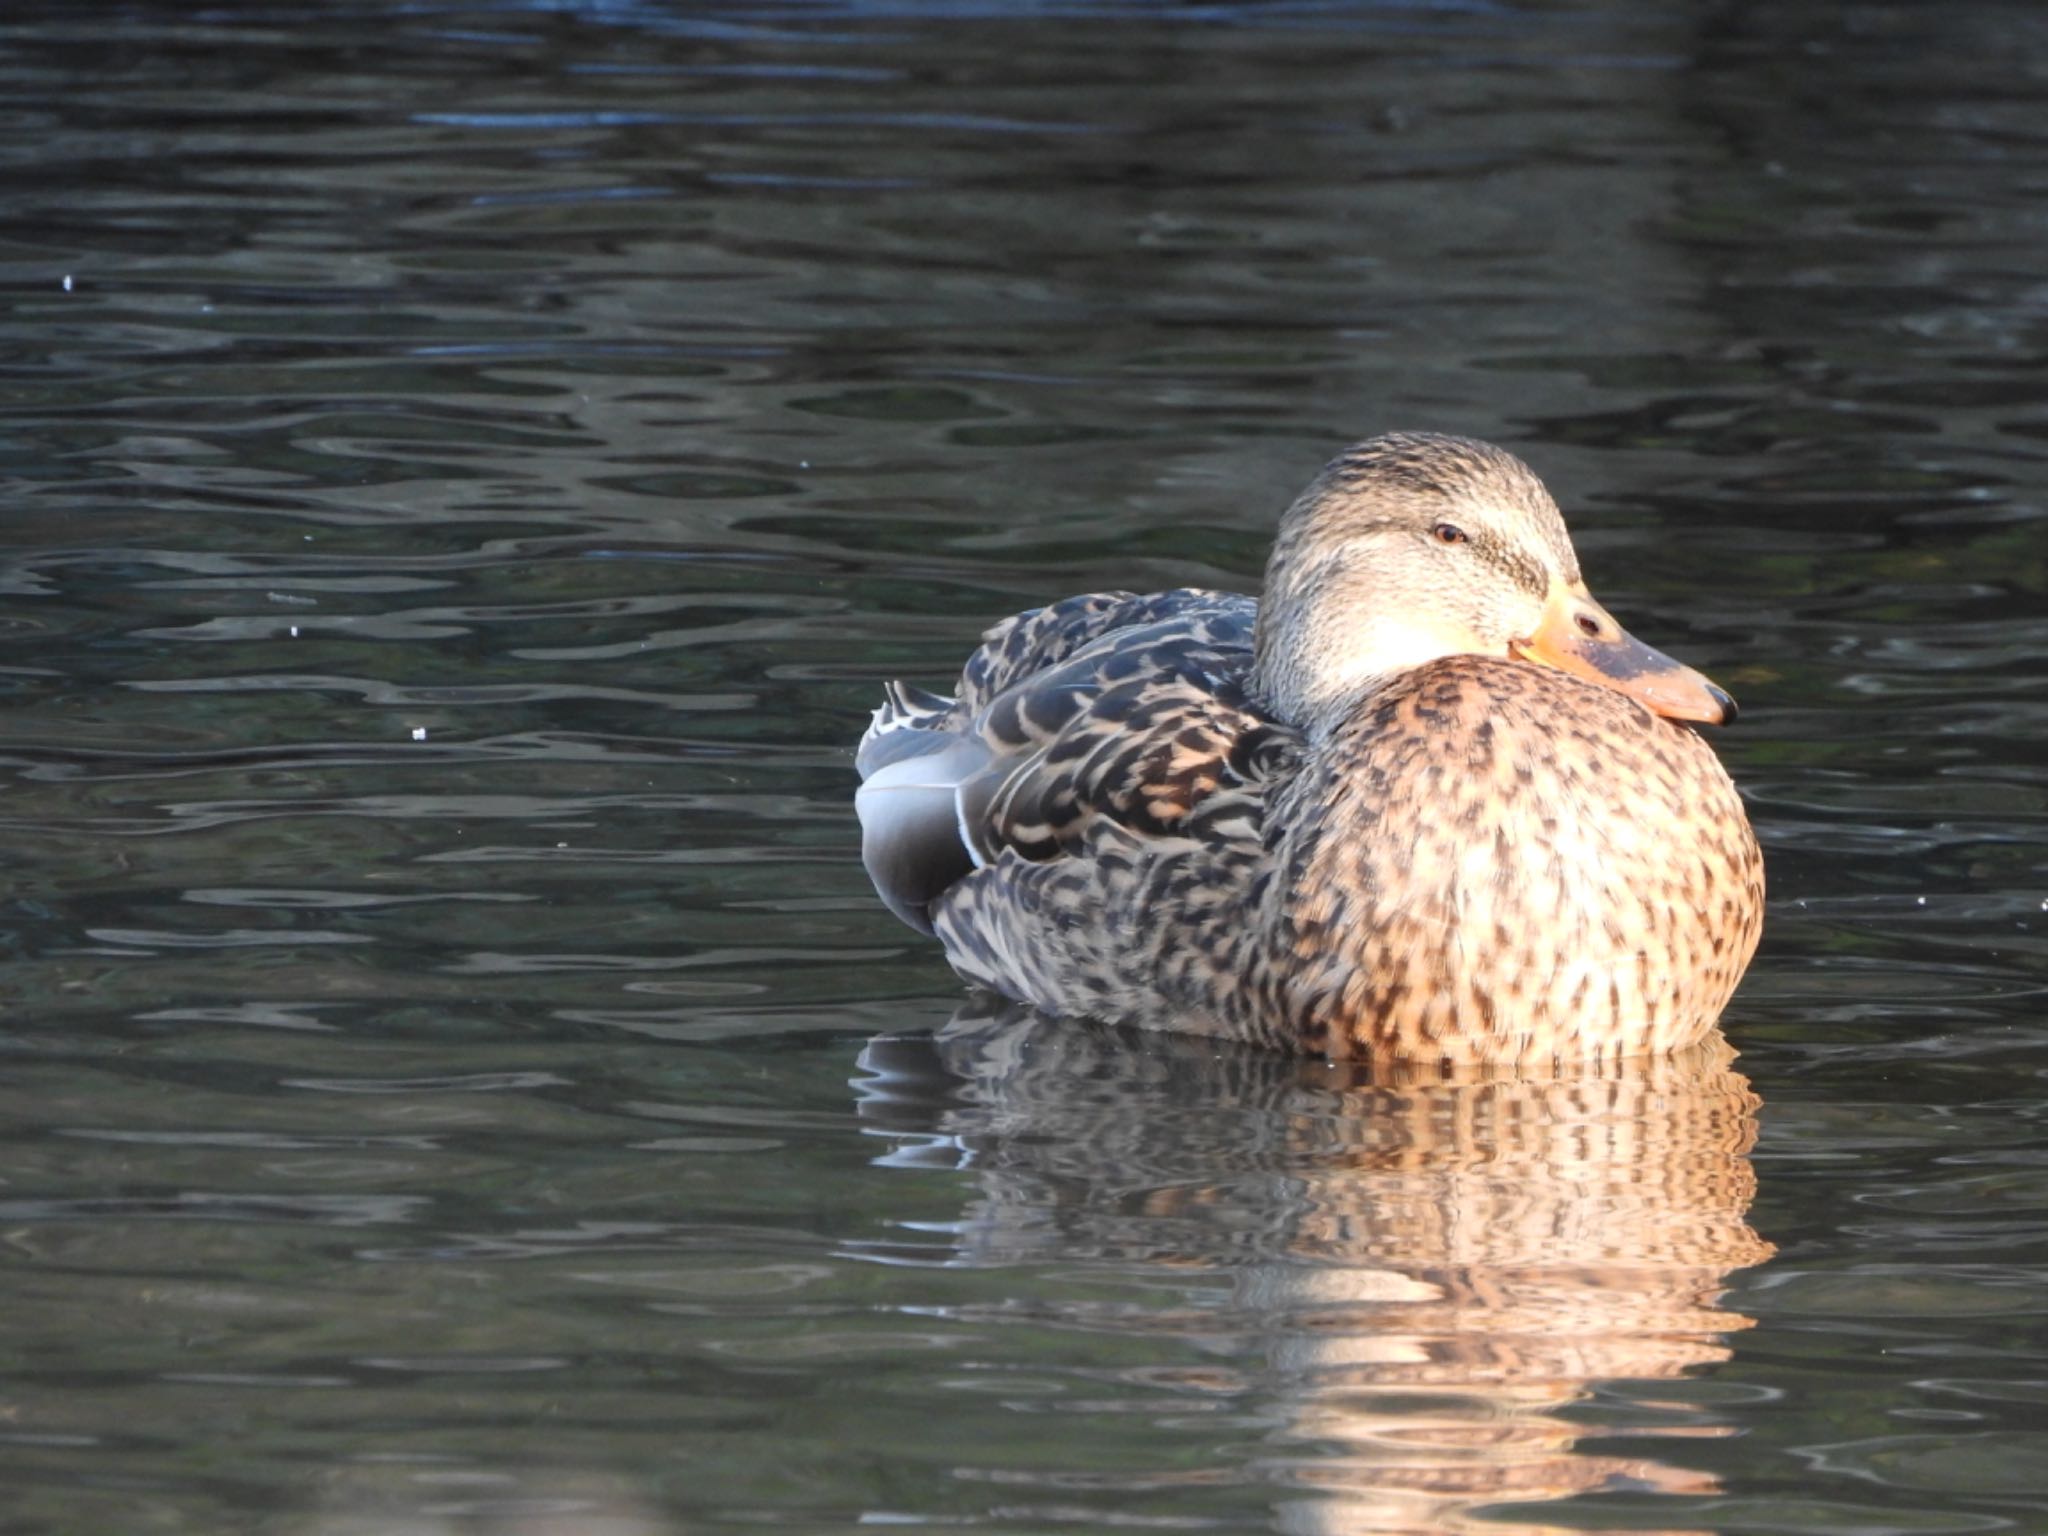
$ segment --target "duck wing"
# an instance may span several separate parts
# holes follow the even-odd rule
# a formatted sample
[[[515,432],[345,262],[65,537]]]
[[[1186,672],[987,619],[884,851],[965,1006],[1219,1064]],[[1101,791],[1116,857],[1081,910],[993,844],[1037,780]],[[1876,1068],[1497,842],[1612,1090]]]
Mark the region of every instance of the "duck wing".
[[[991,630],[967,664],[952,700],[893,684],[856,757],[864,781],[857,796],[866,866],[886,904],[911,926],[932,932],[932,904],[954,884],[1009,852],[1032,863],[1081,854],[1093,838],[1177,836],[1194,808],[1221,786],[1269,772],[1293,751],[1294,734],[1261,714],[1246,695],[1257,603],[1241,595],[1184,589],[1159,594],[1093,593],[1016,616]]]

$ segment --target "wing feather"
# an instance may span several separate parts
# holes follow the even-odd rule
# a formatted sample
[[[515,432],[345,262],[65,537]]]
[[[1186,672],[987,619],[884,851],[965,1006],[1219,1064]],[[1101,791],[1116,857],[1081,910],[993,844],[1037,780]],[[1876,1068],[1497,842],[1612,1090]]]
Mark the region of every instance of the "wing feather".
[[[991,629],[968,662],[954,700],[893,684],[860,749],[863,857],[885,903],[913,927],[932,932],[935,903],[976,868],[1098,857],[1113,845],[1125,859],[1151,839],[1176,838],[1192,813],[1220,787],[1241,785],[1289,757],[1292,734],[1259,711],[1246,694],[1257,605],[1245,596],[1184,589],[1160,594],[1094,593],[1017,616]]]

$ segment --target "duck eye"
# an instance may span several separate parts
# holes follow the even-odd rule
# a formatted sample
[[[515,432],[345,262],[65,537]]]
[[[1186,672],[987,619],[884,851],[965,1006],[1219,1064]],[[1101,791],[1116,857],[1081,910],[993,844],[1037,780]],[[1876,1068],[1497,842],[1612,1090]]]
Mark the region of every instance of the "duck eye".
[[[1448,522],[1438,522],[1431,530],[1432,535],[1438,542],[1448,545],[1462,544],[1468,542],[1468,536],[1462,529]]]

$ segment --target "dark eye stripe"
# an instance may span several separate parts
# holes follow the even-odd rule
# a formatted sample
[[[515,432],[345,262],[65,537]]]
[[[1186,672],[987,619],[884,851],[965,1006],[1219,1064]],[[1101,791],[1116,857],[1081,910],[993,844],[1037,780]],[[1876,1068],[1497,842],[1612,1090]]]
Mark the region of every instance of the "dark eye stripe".
[[[1441,520],[1430,526],[1429,535],[1446,546],[1470,545],[1479,556],[1502,571],[1521,588],[1539,596],[1549,591],[1549,577],[1542,563],[1504,545],[1495,537],[1484,531],[1476,538],[1460,525],[1446,520]]]
[[[1519,586],[1530,593],[1541,596],[1548,592],[1549,577],[1541,564],[1525,555],[1509,553],[1500,557],[1498,561]]]

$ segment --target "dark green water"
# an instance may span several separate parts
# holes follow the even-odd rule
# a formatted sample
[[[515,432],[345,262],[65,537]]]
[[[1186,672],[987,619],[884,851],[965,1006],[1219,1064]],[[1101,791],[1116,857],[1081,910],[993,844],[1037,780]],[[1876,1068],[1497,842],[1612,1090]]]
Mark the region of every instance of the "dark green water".
[[[2027,4],[407,4],[14,5],[0,17],[0,858],[0,1531],[321,1536],[803,1531],[903,1522],[944,1531],[1957,1533],[2048,1530],[2048,281],[2048,12]],[[1766,946],[1725,1024],[1741,1059],[1596,1083],[1428,1089],[968,1010],[945,965],[873,900],[857,862],[850,751],[885,675],[942,683],[990,619],[1093,586],[1254,585],[1273,515],[1337,445],[1393,425],[1469,431],[1513,445],[1559,490],[1595,589],[1632,629],[1730,685],[1746,719],[1716,740],[1751,798],[1774,880]]]

